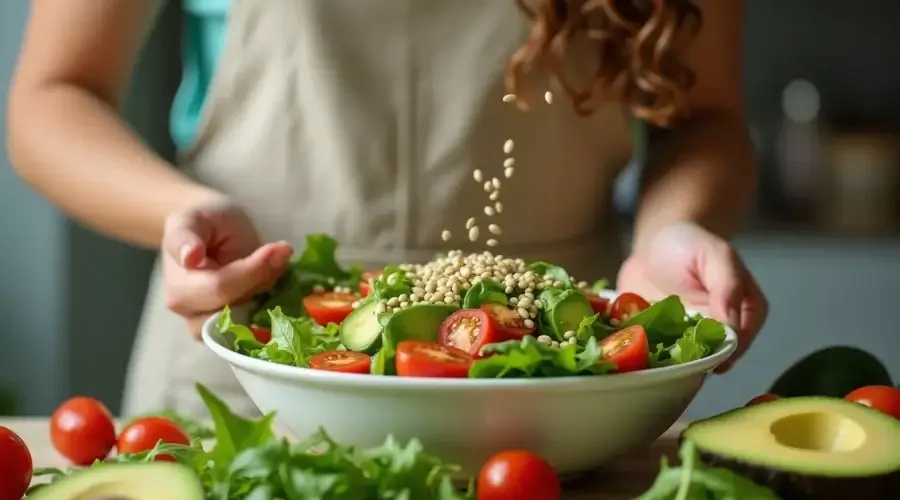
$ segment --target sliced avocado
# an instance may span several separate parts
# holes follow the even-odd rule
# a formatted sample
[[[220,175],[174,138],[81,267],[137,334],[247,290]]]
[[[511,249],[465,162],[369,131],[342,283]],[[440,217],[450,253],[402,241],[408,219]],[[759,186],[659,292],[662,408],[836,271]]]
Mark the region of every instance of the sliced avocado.
[[[710,466],[726,467],[772,490],[785,499],[894,499],[900,489],[900,421],[863,405],[836,398],[816,397],[782,399],[735,410],[691,424],[682,434],[682,440],[691,440],[699,452],[703,462]]]
[[[859,388],[872,385],[880,385],[893,386],[894,384],[886,368],[875,356],[858,348],[847,346],[831,346],[812,353],[794,364],[777,379],[769,391],[782,397],[815,396],[825,396],[841,398]]]
[[[405,340],[418,340],[437,343],[440,327],[444,320],[458,309],[455,305],[428,303],[419,303],[395,313],[390,317],[385,326],[385,341],[390,342],[393,347]]]
[[[348,350],[370,354],[375,352],[381,347],[381,339],[382,327],[378,320],[377,301],[369,300],[356,309],[341,323],[339,333],[341,342]]]
[[[582,321],[587,317],[594,316],[594,312],[586,296],[578,290],[570,289],[558,293],[548,294],[542,293],[541,298],[545,305],[542,314],[543,324],[548,327],[541,332],[552,335],[558,341],[563,340],[565,333],[569,331],[577,331]]]
[[[94,500],[114,498],[120,500],[203,500],[205,496],[201,483],[191,469],[179,464],[168,462],[151,462],[153,463],[107,464],[97,467],[85,469],[36,490],[28,496],[28,500]]]

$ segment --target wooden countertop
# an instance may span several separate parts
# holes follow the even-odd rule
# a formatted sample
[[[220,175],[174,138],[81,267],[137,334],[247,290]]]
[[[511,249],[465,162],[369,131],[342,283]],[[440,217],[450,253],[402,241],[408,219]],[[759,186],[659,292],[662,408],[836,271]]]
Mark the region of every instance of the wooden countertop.
[[[624,500],[631,499],[647,490],[652,483],[658,471],[660,457],[665,454],[674,459],[677,452],[677,437],[684,424],[679,422],[650,447],[618,460],[595,472],[565,483],[565,499],[570,500]],[[49,439],[48,418],[15,418],[13,419],[0,419],[0,424],[13,430],[28,444],[36,467],[66,467],[66,461],[54,451]]]

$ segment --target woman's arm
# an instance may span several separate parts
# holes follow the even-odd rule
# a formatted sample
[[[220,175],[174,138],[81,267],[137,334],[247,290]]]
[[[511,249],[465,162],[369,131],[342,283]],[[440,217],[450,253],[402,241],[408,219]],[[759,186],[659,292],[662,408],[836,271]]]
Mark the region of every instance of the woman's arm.
[[[93,0],[86,2],[67,0],[33,0],[28,25],[10,94],[7,143],[13,166],[24,180],[70,215],[104,233],[139,245],[158,246],[162,236],[165,216],[172,211],[217,195],[213,192],[188,180],[147,148],[119,117],[119,107],[137,56],[162,4],[162,0]]]
[[[746,129],[742,90],[741,66],[744,0],[703,2],[703,27],[690,47],[687,59],[697,78],[696,84],[688,95],[691,118],[666,131],[653,132],[650,153],[642,180],[641,199],[637,214],[635,232],[635,249],[641,249],[650,243],[658,230],[670,224],[687,221],[696,223],[727,239],[738,229],[756,194],[757,180],[755,151]]]

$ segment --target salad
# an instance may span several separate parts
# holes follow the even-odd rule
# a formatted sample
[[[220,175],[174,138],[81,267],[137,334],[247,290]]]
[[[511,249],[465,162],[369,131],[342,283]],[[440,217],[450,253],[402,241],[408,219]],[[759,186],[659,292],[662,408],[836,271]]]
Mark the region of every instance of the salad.
[[[611,301],[606,293],[607,281],[590,284],[576,281],[564,268],[545,262],[529,262],[488,252],[468,254],[455,250],[423,264],[405,264],[374,271],[342,267],[336,260],[337,241],[327,235],[309,235],[305,250],[297,256],[274,288],[258,298],[248,324],[237,323],[226,307],[216,325],[234,352],[280,364],[348,373],[423,377],[478,378],[562,377],[630,372],[690,362],[709,356],[725,341],[725,326],[710,318],[688,315],[679,297],[671,296],[652,304],[634,293],[623,293]]]

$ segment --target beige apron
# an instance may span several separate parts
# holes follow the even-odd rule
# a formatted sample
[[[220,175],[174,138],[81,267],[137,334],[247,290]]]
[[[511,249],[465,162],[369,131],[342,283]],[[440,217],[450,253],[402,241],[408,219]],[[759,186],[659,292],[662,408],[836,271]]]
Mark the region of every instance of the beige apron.
[[[376,0],[232,0],[226,46],[207,99],[204,121],[195,145],[184,156],[184,168],[200,181],[229,194],[246,206],[267,240],[285,239],[301,246],[307,233],[326,232],[340,239],[342,261],[375,266],[406,261],[424,261],[449,248],[483,251],[485,238],[471,244],[465,236],[465,220],[474,215],[485,229],[490,221],[501,225],[504,231],[495,253],[559,263],[583,280],[614,276],[621,259],[621,244],[607,217],[614,179],[631,154],[626,112],[613,103],[587,119],[574,114],[560,92],[552,105],[541,98],[547,83],[538,83],[533,109],[526,114],[504,100],[503,72],[508,59],[526,38],[530,25],[511,0],[440,0],[418,1]],[[182,321],[163,307],[159,269],[155,270],[129,373],[125,413],[170,409],[199,416],[205,414],[192,386],[199,380],[244,413],[255,411],[228,367],[189,336]],[[489,196],[472,175],[475,168],[501,180],[502,213],[489,218],[483,212]],[[515,175],[503,177],[504,142],[514,140]],[[590,70],[592,62],[573,58],[573,67]],[[445,244],[440,235],[447,228],[454,238]]]

